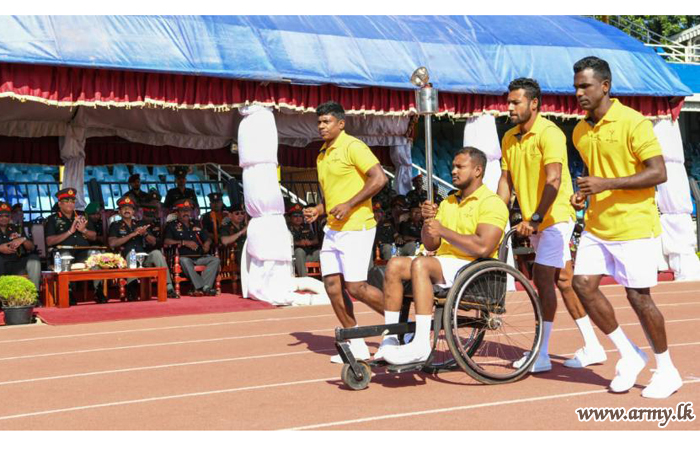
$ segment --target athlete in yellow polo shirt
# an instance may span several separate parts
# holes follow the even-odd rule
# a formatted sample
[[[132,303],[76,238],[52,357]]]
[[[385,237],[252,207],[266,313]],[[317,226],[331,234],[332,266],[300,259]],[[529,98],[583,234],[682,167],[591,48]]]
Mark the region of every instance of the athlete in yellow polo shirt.
[[[416,333],[410,344],[400,346],[396,334],[385,337],[374,359],[383,358],[391,364],[404,364],[425,361],[431,353],[430,335],[433,300],[433,283],[450,288],[459,269],[475,259],[483,257],[496,257],[498,249],[508,218],[507,208],[500,198],[483,184],[483,176],[487,160],[483,152],[473,147],[466,147],[457,152],[453,161],[452,182],[459,191],[441,202],[439,207],[430,201],[424,202],[421,209],[424,220],[421,239],[427,251],[437,250],[436,256],[402,257],[392,258],[387,265],[384,287],[385,309],[385,324],[398,323],[403,297],[403,281],[411,279],[415,306]]]
[[[574,83],[578,104],[589,114],[574,128],[573,141],[588,169],[588,176],[577,179],[580,191],[570,199],[575,208],[583,209],[586,195],[590,202],[586,215],[586,225],[577,253],[573,286],[592,320],[615,344],[621,357],[616,366],[616,374],[610,385],[612,392],[624,392],[633,387],[648,358],[645,353],[627,339],[616,320],[613,308],[599,288],[601,277],[609,274],[625,287],[627,297],[638,318],[655,354],[657,368],[649,384],[642,392],[643,397],[666,398],[682,386],[682,380],[669,355],[663,317],[650,296],[650,288],[657,283],[657,256],[660,251],[660,223],[654,197],[654,187],[666,181],[666,170],[660,146],[654,134],[651,122],[636,111],[610,98],[611,74],[608,63],[596,57],[587,57],[574,64]]]
[[[363,142],[344,133],[345,113],[343,107],[334,101],[318,105],[317,111],[319,133],[325,142],[317,158],[318,177],[325,203],[303,210],[307,223],[314,221],[326,211],[330,212],[320,255],[320,264],[325,288],[340,323],[346,328],[357,326],[351,300],[345,296],[345,288],[350,295],[366,304],[379,313],[383,313],[383,293],[366,282],[376,229],[371,200],[386,184],[387,179],[377,158]],[[351,339],[350,345],[353,355],[358,359],[370,359],[369,351],[363,339]],[[335,363],[343,363],[339,355],[334,355],[330,360]]]
[[[569,245],[575,223],[575,212],[569,201],[573,191],[567,156],[566,137],[559,127],[539,114],[541,93],[540,87],[536,80],[520,77],[509,84],[507,97],[510,119],[516,126],[507,131],[502,140],[502,174],[497,193],[508,206],[514,189],[522,212],[523,220],[515,227],[518,233],[529,238],[536,252],[533,277],[541,302],[543,317],[543,335],[537,359],[530,370],[534,373],[548,371],[552,368],[549,352],[549,340],[557,307],[555,283],[561,293],[565,306],[576,323],[584,339],[584,347],[576,351],[574,357],[564,362],[564,366],[578,368],[603,362],[607,359],[605,351],[598,341],[589,318],[571,286],[573,272]],[[513,364],[516,368],[521,366],[526,360],[527,356]]]

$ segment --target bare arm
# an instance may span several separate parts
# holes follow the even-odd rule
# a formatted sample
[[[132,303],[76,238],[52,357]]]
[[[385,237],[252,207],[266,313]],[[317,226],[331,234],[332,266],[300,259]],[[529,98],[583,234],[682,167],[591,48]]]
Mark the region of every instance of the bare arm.
[[[643,161],[645,167],[642,171],[628,177],[612,178],[603,178],[590,176],[584,177],[579,177],[577,180],[581,193],[585,195],[592,195],[609,190],[634,189],[642,189],[656,186],[667,181],[666,167],[662,156],[656,156]]]
[[[431,237],[431,247],[424,243],[426,249],[430,251],[437,249],[440,238],[444,239],[465,253],[475,258],[489,257],[496,249],[502,236],[503,230],[499,227],[495,225],[484,223],[478,224],[475,233],[471,235],[463,235],[440,225],[437,220],[432,219],[424,229],[424,233]],[[438,245],[434,245],[436,238]]]
[[[511,193],[513,188],[512,178],[509,171],[503,170],[501,177],[499,180],[497,191],[497,195],[503,200],[506,205],[510,208]]]
[[[542,218],[554,202],[558,194],[561,183],[562,163],[551,163],[544,166],[546,180],[542,195],[538,206],[535,212],[538,213]]]

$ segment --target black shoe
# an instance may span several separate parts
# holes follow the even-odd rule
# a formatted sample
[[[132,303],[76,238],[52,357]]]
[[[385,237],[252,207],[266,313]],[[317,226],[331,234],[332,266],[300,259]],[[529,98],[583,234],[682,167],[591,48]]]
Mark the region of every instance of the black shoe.
[[[167,298],[175,299],[179,299],[180,298],[180,294],[179,296],[174,289],[168,289],[167,292]]]
[[[108,302],[108,298],[105,296],[103,292],[98,290],[95,294],[95,299],[96,303],[101,304],[107,303]]]
[[[205,296],[216,296],[217,294],[217,293],[216,289],[212,288],[208,289],[206,289],[203,291]]]

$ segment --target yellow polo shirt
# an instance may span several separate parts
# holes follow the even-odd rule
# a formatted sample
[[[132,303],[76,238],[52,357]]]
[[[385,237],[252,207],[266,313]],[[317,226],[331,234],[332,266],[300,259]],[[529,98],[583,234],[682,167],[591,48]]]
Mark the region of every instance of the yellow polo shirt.
[[[662,155],[662,150],[654,133],[651,121],[638,112],[620,103],[617,99],[613,99],[613,104],[603,118],[594,126],[585,119],[576,124],[573,134],[573,142],[588,169],[589,175],[604,178],[615,178],[631,176],[645,169],[644,161],[653,157]],[[655,187],[641,189],[615,190],[602,192],[589,197],[589,204],[585,218],[587,231],[602,239],[616,241],[642,239],[658,236],[661,232],[660,220],[655,200]]]
[[[364,187],[369,169],[380,162],[366,144],[342,131],[331,147],[327,148],[325,143],[317,158],[318,177],[325,199],[325,209],[328,216],[328,226],[334,231],[353,231],[372,228],[376,226],[370,198],[351,210],[347,218],[341,221],[330,215],[330,211],[337,205],[346,202],[355,195]]]
[[[502,157],[501,164],[502,170],[510,172],[514,188],[522,213],[524,220],[529,220],[539,205],[546,182],[545,165],[552,163],[562,163],[560,187],[556,198],[544,215],[542,223],[538,229],[543,230],[557,223],[575,220],[575,211],[570,202],[570,198],[573,194],[573,187],[568,165],[566,138],[564,134],[557,125],[538,114],[530,131],[522,135],[520,125],[508,130],[502,140]]]
[[[454,194],[447,197],[440,204],[435,218],[445,227],[460,234],[469,235],[475,234],[478,225],[484,223],[494,225],[504,230],[508,220],[508,209],[504,202],[484,184],[469,196],[461,200]],[[476,258],[465,253],[442,238],[439,248],[437,248],[436,256],[456,258],[472,261]],[[498,253],[498,246],[489,257],[496,258]],[[502,234],[499,244],[502,239]]]

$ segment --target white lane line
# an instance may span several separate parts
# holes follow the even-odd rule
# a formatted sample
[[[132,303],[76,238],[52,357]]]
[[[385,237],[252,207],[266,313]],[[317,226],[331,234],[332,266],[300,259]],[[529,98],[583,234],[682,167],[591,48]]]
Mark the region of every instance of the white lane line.
[[[246,321],[239,321],[221,322],[206,324],[200,324],[150,328],[114,331],[55,336],[50,336],[0,341],[0,344],[27,342],[46,340],[52,340],[68,338],[76,338],[130,333],[159,331],[179,329],[208,327],[211,326],[234,325],[252,323],[267,322],[284,321],[288,319],[299,319],[329,317],[335,317],[334,313],[325,315],[299,316],[288,318],[259,319]],[[700,304],[700,302],[683,302],[679,303],[657,304],[658,307],[679,307]],[[355,315],[376,314],[372,311],[356,312]],[[618,310],[632,309],[631,306],[622,306],[612,308]],[[565,309],[559,308],[556,314],[569,314]],[[528,315],[531,313],[524,313],[522,314],[515,314],[511,316]],[[297,332],[311,332],[304,330],[294,331]],[[271,334],[266,336],[276,336]],[[0,358],[1,362],[5,358]]]
[[[463,411],[483,408],[541,401],[575,397],[591,395],[610,392],[606,389],[595,390],[563,394],[559,394],[524,398],[492,402],[453,407],[384,415],[368,417],[357,419],[323,423],[297,427],[286,429],[286,431],[293,430],[306,430],[356,424],[367,422],[372,422],[382,420],[396,419],[417,416]],[[684,384],[691,384],[700,382],[700,380],[685,380]]]
[[[0,382],[0,386],[37,382],[75,378],[132,372],[152,370],[165,369],[169,368],[221,363],[250,360],[289,356],[305,355],[313,352],[309,350],[303,350],[305,351],[248,356],[197,361],[147,366],[134,367],[128,368],[107,370],[101,371],[85,372],[37,378],[16,380]],[[329,351],[333,349],[324,349],[321,351]]]
[[[0,420],[8,420],[86,410],[143,403],[230,393],[301,385],[332,381],[338,381],[337,377],[278,383],[263,385],[207,391],[146,398],[65,408],[32,412],[5,416],[0,416]],[[481,408],[491,406],[496,406],[537,401],[603,393],[607,393],[608,389],[590,391],[510,400],[447,408],[411,412],[334,422],[323,423],[293,428],[289,430],[299,430],[321,428],[380,420],[448,412]],[[686,380],[685,384],[700,382],[700,380]]]
[[[235,325],[266,322],[280,322],[290,320],[298,320],[319,318],[326,317],[335,317],[335,314],[323,314],[325,315],[302,316],[298,316],[283,318],[278,318],[258,319],[242,321],[232,321],[198,324],[183,325],[137,329],[132,329],[78,334],[64,335],[47,336],[7,340],[0,340],[0,344],[9,343],[29,342],[43,340],[54,340],[58,339],[94,336],[114,335],[118,334],[148,332],[207,327],[212,326]],[[355,315],[375,314],[372,310],[363,312],[356,312]]]
[[[322,315],[304,316],[298,316],[275,318],[254,319],[242,321],[230,321],[199,324],[177,325],[173,326],[161,327],[140,328],[132,329],[64,335],[47,336],[28,338],[0,340],[0,344],[62,339],[67,338],[97,336],[146,332],[195,328],[214,326],[232,325],[269,322],[279,322],[328,317],[335,317],[335,314],[320,314]],[[678,290],[680,291],[656,292],[652,292],[652,296],[668,294],[697,293],[699,290]],[[361,315],[376,314],[372,311],[365,311],[361,312],[356,312],[355,315]],[[611,294],[606,297],[626,296],[624,294]],[[4,329],[1,331],[5,333],[12,330]],[[665,305],[657,303],[657,307]],[[70,326],[81,325],[87,325],[85,324],[76,324]],[[631,308],[628,306],[619,308]]]
[[[106,370],[102,371],[85,372],[27,379],[23,379],[0,382],[0,386],[66,379],[130,372],[165,369],[176,367],[181,367],[232,362],[244,361],[277,357],[314,355],[337,351],[334,347],[329,349],[307,350],[297,352],[279,353],[218,359],[166,364],[150,366],[143,366],[119,369]],[[669,347],[676,347],[700,345],[700,341],[682,343],[668,344]],[[559,354],[555,354],[560,357],[574,356],[574,353],[567,353]],[[617,349],[606,349],[605,353],[615,353]],[[651,349],[651,346],[640,346],[639,349]]]
[[[271,337],[288,336],[292,333],[296,332],[311,333],[322,333],[336,330],[332,329],[304,330],[288,332],[263,334],[204,339],[167,342],[114,347],[102,347],[90,349],[51,353],[28,355],[24,355],[0,358],[0,362],[6,361],[21,360],[48,357],[92,353],[106,351],[128,350],[176,345],[184,345],[236,340],[247,339]],[[700,317],[696,318],[671,320],[665,320],[665,324],[695,321],[700,321]],[[578,330],[578,328],[573,327],[569,328],[556,328],[551,331],[555,332],[563,332],[567,331]],[[638,326],[639,322],[620,323],[619,326]],[[531,332],[523,332],[520,334],[533,334],[534,330]]]
[[[245,339],[269,337],[289,336],[291,332],[285,332],[281,333],[275,333],[255,335],[238,336],[206,339],[167,342],[114,347],[106,347],[72,351],[48,353],[43,354],[15,356],[0,358],[0,361],[7,361],[25,359],[30,359],[55,356],[62,356],[76,354],[81,354],[105,351],[126,350],[157,347],[175,345],[181,345],[205,343]],[[303,331],[309,333],[334,331],[334,329],[319,329],[317,330],[309,330]]]
[[[0,420],[7,420],[37,416],[55,414],[100,408],[160,401],[196,397],[237,392],[300,385],[338,380],[340,378],[335,377],[331,378],[315,379],[255,386],[226,389],[221,390],[207,391],[146,398],[82,406],[40,411],[6,416],[0,416]]]

